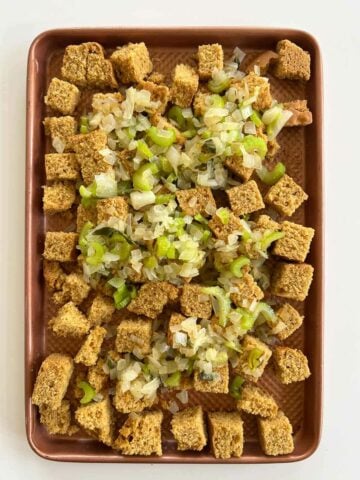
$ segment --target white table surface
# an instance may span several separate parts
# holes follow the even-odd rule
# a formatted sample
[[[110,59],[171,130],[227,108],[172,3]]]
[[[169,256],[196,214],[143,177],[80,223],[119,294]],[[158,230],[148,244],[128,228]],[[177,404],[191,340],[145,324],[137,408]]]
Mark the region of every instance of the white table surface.
[[[124,478],[131,475],[137,479],[228,479],[236,477],[250,479],[354,479],[358,477],[360,411],[359,364],[360,319],[358,302],[360,298],[359,249],[360,240],[359,199],[360,158],[359,103],[360,80],[359,53],[360,43],[359,0],[328,1],[304,0],[298,2],[269,0],[235,1],[228,0],[200,2],[183,0],[179,2],[148,0],[75,1],[47,0],[37,1],[5,0],[1,2],[0,25],[0,139],[0,232],[0,479],[85,479]],[[46,461],[36,456],[27,445],[24,428],[23,395],[23,286],[24,238],[25,88],[27,52],[31,41],[40,32],[51,28],[71,26],[162,25],[246,25],[292,27],[309,31],[318,39],[323,54],[325,103],[326,268],[325,363],[324,424],[321,445],[312,457],[300,463],[283,465],[236,465],[210,466],[188,465],[109,465],[63,464]]]

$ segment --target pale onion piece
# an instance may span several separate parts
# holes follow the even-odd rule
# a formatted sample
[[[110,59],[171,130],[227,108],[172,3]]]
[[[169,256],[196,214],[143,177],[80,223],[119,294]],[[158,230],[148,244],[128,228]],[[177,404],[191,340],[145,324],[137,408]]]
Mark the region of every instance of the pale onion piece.
[[[95,402],[99,402],[103,400],[104,398],[104,397],[101,393],[97,393],[93,398],[93,399]]]
[[[103,173],[96,175],[95,174],[96,192],[96,196],[100,198],[108,198],[112,197],[117,196],[117,183],[115,179],[115,174],[113,170],[109,172]]]
[[[254,154],[251,154],[247,153],[247,152],[243,146],[240,147],[240,148],[243,155],[243,166],[247,168],[252,168],[257,169],[261,168],[262,164],[261,159],[258,155]]]
[[[274,122],[278,119],[282,112],[282,108],[278,105],[276,105],[265,111],[262,117],[262,120],[265,125],[268,125]]]
[[[191,108],[186,108],[182,109],[182,114],[184,118],[191,118],[193,117],[193,113]]]
[[[116,163],[117,157],[116,152],[112,150],[109,148],[106,148],[99,150],[100,155],[103,157],[105,162],[111,165],[113,165]]]
[[[157,390],[160,386],[160,379],[155,377],[154,379],[144,385],[141,390],[142,394],[148,397],[154,396],[156,394]]]
[[[137,210],[147,205],[154,204],[156,199],[156,198],[155,194],[151,191],[147,192],[131,192],[130,195],[130,202],[134,209]]]
[[[186,390],[182,390],[175,395],[182,404],[187,404],[188,402],[188,391]]]
[[[109,252],[107,252],[103,255],[102,260],[104,263],[108,263],[115,262],[119,260],[119,255],[113,254]]]
[[[112,114],[108,114],[102,118],[100,125],[101,130],[106,131],[104,132],[109,133],[112,131],[116,128],[116,122],[114,117]]]
[[[235,47],[233,52],[232,59],[233,60],[235,60],[238,65],[240,65],[244,59],[246,55],[246,53],[238,47]]]
[[[169,405],[168,410],[173,414],[177,413],[179,411],[179,407],[176,401],[172,400],[173,401],[170,401]]]
[[[254,65],[254,69],[253,69],[255,74],[259,76],[260,76],[261,72],[260,67],[259,65]]]
[[[186,333],[179,331],[174,333],[174,343],[175,345],[179,345],[186,346],[187,344],[188,337]]]
[[[58,154],[59,153],[63,153],[65,149],[66,143],[58,137],[54,137],[52,141],[52,145]]]
[[[205,113],[203,117],[204,124],[210,127],[216,124],[229,114],[228,110],[224,108],[209,108]]]
[[[254,123],[255,122],[249,121],[244,123],[244,133],[247,134],[256,135],[257,131],[256,132],[256,127]]]

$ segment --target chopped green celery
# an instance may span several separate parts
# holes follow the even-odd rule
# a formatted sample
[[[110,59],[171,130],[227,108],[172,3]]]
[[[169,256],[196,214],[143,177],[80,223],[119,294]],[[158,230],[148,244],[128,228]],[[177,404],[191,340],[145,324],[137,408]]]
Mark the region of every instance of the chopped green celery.
[[[89,129],[87,125],[80,125],[80,133],[83,134],[87,134],[89,131]]]
[[[84,394],[80,401],[81,404],[87,404],[92,401],[96,394],[96,393],[95,389],[87,382],[85,381],[81,381],[77,383],[78,388],[79,388],[83,390]]]
[[[150,369],[148,364],[143,364],[141,368],[142,371],[145,376],[149,376],[151,374]]]
[[[86,238],[89,233],[94,227],[94,225],[89,221],[87,221],[82,228],[80,232],[79,239],[79,246],[81,247],[82,253],[84,253],[83,250],[84,248],[85,250],[88,245],[88,242]]]
[[[91,242],[89,245],[89,249],[93,247],[94,253],[94,254],[86,258],[86,263],[90,265],[95,266],[99,265],[102,261],[103,255],[104,255],[106,251],[106,247],[100,243],[98,242]]]
[[[225,341],[224,343],[225,347],[226,347],[231,350],[233,350],[239,353],[242,351],[239,347],[237,347],[233,341]]]
[[[249,352],[248,359],[248,365],[251,370],[254,370],[260,366],[261,362],[260,358],[262,357],[264,352],[260,349],[258,348],[254,348]]]
[[[170,201],[175,199],[175,195],[171,194],[159,194],[157,195],[156,196],[155,203],[158,204],[168,204]]]
[[[126,134],[128,137],[128,138],[132,140],[133,139],[136,137],[136,129],[132,127],[129,127],[125,129]]]
[[[97,199],[95,197],[91,197],[89,198],[81,198],[81,205],[85,207],[86,208],[88,208],[96,206]]]
[[[124,281],[114,293],[113,296],[116,309],[121,309],[125,307],[130,303],[131,299],[135,298],[136,294],[136,289],[133,285],[131,286],[127,286]]]
[[[195,214],[194,219],[198,222],[206,226],[207,226],[208,222],[208,220],[202,216],[202,215],[198,213],[199,214]]]
[[[243,276],[241,269],[246,265],[250,265],[250,259],[245,256],[241,256],[231,262],[229,266],[230,271],[235,277],[240,278]]]
[[[165,156],[160,156],[159,159],[160,167],[161,171],[165,173],[170,174],[173,172],[173,168],[168,160]]]
[[[276,324],[276,315],[272,307],[265,302],[259,302],[256,306],[254,311],[253,314],[256,320],[257,320],[260,315],[262,315],[265,319],[268,324],[272,325]]]
[[[245,380],[240,376],[236,376],[232,381],[229,388],[229,392],[231,396],[237,400],[241,397],[241,392],[242,386]]]
[[[244,242],[248,242],[251,238],[251,233],[249,231],[245,230],[244,229],[241,233],[242,239]]]
[[[274,241],[278,240],[284,237],[285,233],[283,232],[270,232],[272,233],[265,234],[260,241],[260,248],[262,251],[266,251]]]
[[[207,163],[213,156],[213,154],[209,153],[205,153],[201,152],[198,156],[198,161],[201,163]]]
[[[228,360],[228,356],[226,352],[219,352],[216,357],[215,359],[215,363],[218,364],[223,364],[227,362]]]
[[[241,308],[237,308],[236,311],[241,314],[240,325],[243,330],[247,331],[252,329],[253,327],[255,322],[255,318],[253,314],[249,311],[245,309]]]
[[[123,242],[117,244],[111,251],[111,253],[118,255],[120,261],[126,261],[130,256],[131,250],[131,246],[128,242],[124,241],[121,241]]]
[[[180,218],[176,218],[173,220],[173,224],[176,229],[176,234],[178,237],[184,233],[184,230],[185,222],[183,218],[179,217]]]
[[[132,184],[131,180],[128,180],[124,181],[119,181],[118,184],[118,193],[119,195],[123,195],[131,192],[132,190]]]
[[[189,139],[193,138],[196,134],[197,132],[195,128],[191,128],[183,132],[182,133],[185,138]]]
[[[227,318],[230,312],[231,308],[231,303],[229,297],[227,297],[224,290],[218,286],[214,286],[212,287],[206,287],[202,288],[202,292],[213,297],[217,300],[218,305],[218,309],[219,325],[225,327],[227,322]]]
[[[169,239],[165,236],[161,236],[156,239],[156,244],[155,248],[156,254],[159,258],[161,257],[165,257],[171,245],[171,243]]]
[[[256,153],[260,156],[261,159],[264,159],[266,155],[267,151],[267,146],[266,141],[262,138],[252,135],[246,135],[242,141],[242,143],[247,153],[251,154]]]
[[[186,371],[188,375],[192,375],[192,374],[194,370],[195,358],[189,358],[188,361],[188,366],[186,370]]]
[[[88,125],[89,121],[89,120],[87,116],[81,116],[80,119],[80,125]]]
[[[137,143],[137,151],[144,157],[148,159],[151,159],[154,155],[144,140],[138,140]]]
[[[211,92],[217,94],[221,93],[228,89],[230,86],[230,80],[231,79],[227,78],[220,82],[218,82],[212,79],[208,82],[208,87]]]
[[[223,225],[227,225],[229,223],[230,219],[230,210],[227,208],[220,207],[216,212],[216,214],[220,219]]]
[[[184,129],[186,126],[186,120],[184,116],[181,108],[175,105],[169,109],[168,114],[168,118],[176,122],[180,129]]]
[[[112,277],[111,279],[107,281],[107,285],[108,284],[116,289],[122,287],[125,282],[124,279],[123,279],[119,277]]]
[[[211,107],[221,108],[224,108],[225,106],[225,98],[217,94],[214,94],[210,96]]]
[[[170,388],[177,387],[180,385],[181,379],[181,373],[182,372],[178,371],[173,373],[164,381],[165,386],[170,387]]]
[[[174,245],[172,244],[171,244],[166,253],[166,257],[171,260],[172,259],[176,259],[176,250]]]
[[[172,129],[161,129],[154,126],[151,126],[149,130],[148,129],[147,134],[152,141],[157,145],[163,147],[169,147],[174,143],[176,139],[176,135],[174,130]]]
[[[207,139],[211,138],[212,134],[213,133],[209,130],[206,130],[201,133],[201,138],[203,139]]]
[[[167,178],[166,181],[169,183],[173,183],[176,179],[177,181],[177,175],[176,177],[175,173],[171,173]]]
[[[152,256],[147,257],[143,260],[143,264],[145,268],[152,269],[156,268],[158,265],[158,264],[157,260],[155,256],[151,255]]]
[[[159,169],[155,163],[145,163],[138,168],[133,175],[132,180],[134,188],[140,191],[151,191],[154,185],[155,181],[154,174],[158,173]]]
[[[279,105],[275,105],[269,109],[264,112],[262,116],[262,122],[266,125],[274,124],[279,119],[281,115],[283,110],[281,106]]]
[[[259,127],[264,124],[263,123],[260,115],[257,111],[253,110],[253,112],[250,117],[251,121],[255,124],[256,127]]]
[[[80,119],[80,133],[83,134],[87,134],[89,131],[89,120],[87,116],[81,116]]]
[[[79,193],[82,198],[89,198],[93,197],[96,193],[96,185],[94,190],[93,185],[95,184],[92,184],[88,187],[83,186],[85,185],[81,185],[79,189]]]
[[[257,170],[257,174],[263,183],[270,186],[275,184],[276,183],[282,178],[286,171],[286,167],[285,166],[282,162],[278,162],[274,168],[270,171],[264,166],[261,169]]]

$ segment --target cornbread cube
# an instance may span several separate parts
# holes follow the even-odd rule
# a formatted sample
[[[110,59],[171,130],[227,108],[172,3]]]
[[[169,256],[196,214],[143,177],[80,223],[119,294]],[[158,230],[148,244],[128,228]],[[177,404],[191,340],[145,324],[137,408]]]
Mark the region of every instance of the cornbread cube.
[[[100,55],[103,55],[103,50],[100,44],[93,42],[89,42],[78,45],[70,45],[65,48],[65,52],[63,58],[63,62],[61,70],[61,74],[64,79],[79,86],[83,87],[87,85],[87,66],[88,56],[90,52]]]
[[[302,381],[310,376],[310,372],[307,358],[301,350],[285,347],[279,347],[274,348],[274,357],[275,372],[281,383],[286,384]]]
[[[209,429],[212,452],[216,458],[227,459],[233,457],[241,457],[243,450],[243,445],[244,441],[243,434],[243,422],[239,413],[237,412],[213,412],[208,413]]]
[[[263,214],[264,215],[260,215],[256,221],[256,226],[255,224],[254,230],[264,233],[268,231],[271,232],[282,230],[280,224],[267,215]]]
[[[171,430],[177,443],[177,450],[182,451],[188,450],[201,451],[206,446],[207,440],[206,426],[204,420],[204,415],[201,405],[188,408],[174,414],[171,421]]]
[[[281,79],[301,80],[308,81],[310,78],[310,63],[311,61],[310,54],[294,43],[288,40],[282,40],[277,43],[276,51],[279,56],[272,73],[277,77]]]
[[[247,66],[245,70],[245,72],[249,74],[249,73],[254,72],[254,68],[255,66],[259,67],[260,71],[260,75],[265,75],[267,72],[271,64],[272,64],[278,59],[278,55],[274,52],[269,50],[269,51],[262,52],[262,53],[254,58]]]
[[[243,387],[241,392],[241,396],[237,403],[237,409],[242,410],[249,414],[258,415],[264,418],[272,417],[276,416],[278,411],[278,407],[273,397],[262,389],[250,384],[248,384]]]
[[[45,240],[44,259],[52,261],[65,262],[74,261],[76,258],[76,247],[78,240],[78,235],[72,232],[68,233],[64,232],[47,232],[46,235]]]
[[[94,225],[98,224],[97,219],[97,211],[96,207],[88,206],[90,207],[85,207],[81,204],[78,205],[77,212],[76,222],[77,226],[77,232],[79,232],[80,233],[83,227],[87,222],[91,222]]]
[[[252,180],[242,185],[236,186],[229,189],[226,192],[228,196],[231,208],[235,215],[243,215],[254,212],[261,209],[265,207],[261,194],[255,181]]]
[[[257,284],[252,275],[248,273],[244,273],[240,279],[237,279],[235,285],[238,289],[238,293],[233,292],[230,296],[231,300],[236,306],[241,307],[247,307],[250,303],[254,301],[260,301],[264,296],[264,294],[260,287]]]
[[[283,329],[276,334],[280,340],[284,340],[294,333],[301,326],[303,322],[303,316],[300,315],[298,311],[289,304],[285,302],[276,312],[276,316],[283,325]]]
[[[131,352],[135,349],[144,354],[148,354],[151,350],[152,322],[151,320],[135,319],[123,319],[117,328],[116,344],[116,350],[120,353],[127,352]]]
[[[43,208],[45,213],[52,214],[63,212],[70,209],[74,202],[76,198],[76,189],[74,184],[66,182],[56,182],[49,186],[44,186],[43,203]]]
[[[75,418],[79,425],[90,435],[96,438],[105,444],[111,447],[113,432],[113,417],[112,410],[109,398],[105,397],[101,402],[93,402],[87,405],[82,406],[77,409],[75,413]]]
[[[216,204],[210,188],[206,187],[199,187],[197,188],[188,189],[182,190],[177,190],[176,197],[181,209],[183,210],[186,215],[194,216],[198,213],[202,215],[208,216],[210,212],[216,210]]]
[[[297,264],[278,263],[274,269],[271,281],[271,290],[274,295],[295,300],[302,301],[306,299],[312,281],[314,269],[311,265],[305,263]]]
[[[89,322],[80,310],[70,301],[60,308],[56,316],[51,319],[49,323],[54,333],[60,336],[67,336],[80,337],[87,334],[90,328]]]
[[[273,101],[270,89],[270,84],[268,78],[264,77],[261,77],[252,72],[239,81],[236,81],[231,85],[236,88],[242,92],[247,91],[249,92],[249,97],[254,96],[257,92],[257,99],[252,105],[254,109],[262,111],[267,109],[271,107]]]
[[[124,220],[126,220],[128,213],[128,206],[127,202],[124,197],[119,196],[117,197],[107,198],[97,201],[96,207],[97,211],[97,219],[98,223],[107,222],[111,217],[115,217]]]
[[[46,405],[42,405],[39,407],[40,417],[40,423],[44,425],[50,434],[69,434],[70,427],[71,423],[71,419],[70,402],[67,400],[63,400],[59,408],[55,409],[50,408]]]
[[[161,425],[163,418],[163,413],[160,411],[148,411],[150,412],[131,413],[120,429],[118,438],[114,442],[113,448],[118,449],[125,455],[150,455],[155,454],[159,456],[162,456],[161,433]]]
[[[192,101],[195,94],[198,88],[199,78],[197,74],[193,68],[187,65],[182,64],[178,64],[175,68],[173,72],[171,93],[173,102],[180,107],[185,108],[191,106]]]
[[[199,392],[220,393],[228,393],[229,375],[229,366],[227,362],[226,364],[213,368],[213,372],[210,374],[206,374],[202,372],[195,371],[194,378],[194,390]]]
[[[110,322],[112,318],[113,313],[115,312],[115,308],[113,299],[100,294],[98,294],[94,299],[89,309],[88,315],[88,319],[91,325],[98,325]]]
[[[111,61],[104,58],[103,54],[89,53],[87,59],[87,81],[88,85],[92,87],[105,88],[115,88],[119,86],[116,79]]]
[[[50,291],[57,290],[61,289],[61,288],[66,276],[64,272],[58,262],[52,261],[44,260],[43,267],[43,271],[45,282],[47,287]]]
[[[312,114],[307,105],[307,100],[296,100],[294,101],[286,102],[283,104],[285,109],[291,111],[293,114],[287,122],[285,126],[287,127],[300,126],[306,126],[312,123]]]
[[[304,262],[309,251],[311,243],[315,232],[314,229],[286,221],[282,222],[282,232],[286,235],[274,243],[273,253],[278,256],[290,260],[300,262]]]
[[[77,155],[77,159],[81,169],[81,173],[85,184],[88,185],[93,181],[96,174],[109,172],[113,170],[112,166],[107,163],[99,152],[99,151],[107,147],[107,133],[101,130],[96,130],[87,134],[74,136],[71,140],[72,146]]]
[[[46,178],[48,181],[59,180],[78,180],[80,177],[80,169],[75,154],[71,153],[65,153],[61,154],[55,153],[57,154],[45,154],[45,164]]]
[[[73,272],[65,277],[62,286],[60,293],[60,303],[63,302],[64,303],[70,300],[76,305],[81,304],[83,300],[87,297],[91,289],[90,285],[85,281],[83,275],[75,272]]]
[[[138,315],[142,315],[154,319],[162,312],[166,304],[170,301],[175,301],[178,296],[178,289],[167,282],[148,282],[141,286],[136,297],[130,303],[127,307],[129,311]]]
[[[80,349],[77,353],[74,359],[75,363],[81,363],[88,367],[96,364],[101,348],[103,342],[107,332],[104,327],[99,326],[95,326],[90,332],[82,345]]]
[[[228,220],[225,224],[217,214],[215,214],[208,223],[208,226],[217,238],[226,242],[229,235],[235,232],[242,232],[243,228],[242,224],[239,218],[234,215],[230,210],[228,210],[229,216]]]
[[[151,72],[153,67],[146,44],[142,43],[131,43],[118,49],[111,55],[110,59],[114,66],[116,72],[122,82],[126,84],[129,83],[137,83],[143,80],[145,76]]]
[[[289,420],[282,411],[279,411],[276,417],[272,418],[258,418],[258,428],[260,444],[263,451],[266,455],[274,456],[292,453],[294,449],[294,443],[292,435],[293,429]]]
[[[74,111],[79,101],[80,97],[80,92],[78,88],[70,83],[66,82],[54,77],[51,81],[48,89],[47,94],[44,99],[46,105],[50,107],[51,109],[59,112],[65,115],[71,115]]]
[[[303,190],[292,178],[285,174],[277,183],[270,188],[265,197],[265,202],[277,210],[281,215],[291,216],[304,201],[308,199],[308,195]]]
[[[159,102],[159,106],[156,108],[149,110],[148,109],[148,113],[156,113],[163,114],[170,99],[170,92],[169,88],[165,85],[159,85],[151,81],[143,81],[139,83],[138,88],[140,89],[149,91],[151,94],[151,101],[155,102]]]
[[[92,98],[92,108],[94,111],[101,112],[105,114],[117,112],[119,115],[120,111],[120,103],[124,100],[124,96],[119,92],[115,92],[111,93],[95,93]]]
[[[55,410],[61,407],[61,404],[67,390],[73,371],[73,361],[71,357],[67,355],[56,353],[52,353],[42,363],[37,375],[32,396],[32,403],[39,406],[46,405],[51,409]]]
[[[198,48],[198,59],[199,65],[198,69],[199,73],[200,80],[206,80],[210,79],[214,70],[222,70],[224,57],[222,46],[219,44],[212,44],[208,45],[200,45]]]
[[[153,404],[156,397],[154,398],[148,397],[144,397],[140,399],[135,399],[130,391],[123,392],[121,383],[119,380],[116,385],[115,395],[113,400],[114,406],[118,412],[123,413],[129,413],[134,412],[138,413],[143,411],[144,409],[152,407]]]
[[[162,73],[155,71],[153,71],[148,77],[148,81],[157,84],[163,84],[165,80],[165,75]]]
[[[77,127],[77,122],[75,118],[71,116],[64,116],[62,117],[46,117],[44,120],[45,134],[51,136],[52,145],[58,153],[62,153],[70,150],[70,145],[67,140],[72,137],[76,133]],[[73,179],[71,178],[60,178],[63,179]],[[45,161],[47,156],[45,155]]]
[[[252,175],[254,171],[254,169],[252,168],[248,168],[243,166],[243,158],[236,155],[232,155],[234,156],[226,157],[225,160],[225,166],[233,173],[238,177],[244,182],[248,182]]]
[[[92,366],[88,369],[88,374],[87,378],[90,385],[95,389],[96,393],[99,393],[107,386],[109,378],[109,374],[105,373],[103,368],[105,363],[104,359],[99,358],[96,364]]]
[[[187,284],[183,286],[181,295],[180,300],[181,311],[185,316],[190,317],[195,317],[205,319],[210,319],[212,312],[212,304],[209,296],[201,292],[202,290],[203,286],[195,284]]]
[[[257,382],[262,375],[269,360],[272,354],[272,352],[267,345],[260,340],[250,335],[245,335],[241,345],[242,351],[239,356],[239,363],[234,370],[246,379],[253,382]]]
[[[195,116],[199,117],[203,116],[206,111],[210,106],[210,102],[208,99],[210,98],[208,93],[198,90],[195,95],[193,101],[193,109]]]
[[[168,324],[167,333],[167,340],[169,345],[173,347],[173,342],[174,332],[178,330],[176,330],[178,327],[180,332],[180,324],[187,318],[179,313],[175,312],[171,314]]]

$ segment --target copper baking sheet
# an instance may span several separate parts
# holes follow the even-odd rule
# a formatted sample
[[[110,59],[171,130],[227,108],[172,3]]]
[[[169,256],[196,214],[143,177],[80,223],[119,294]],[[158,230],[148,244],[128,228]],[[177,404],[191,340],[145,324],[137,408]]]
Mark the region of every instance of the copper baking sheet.
[[[25,399],[27,437],[31,447],[38,455],[51,460],[92,462],[265,463],[297,461],[308,457],[317,449],[321,426],[322,376],[323,272],[322,165],[322,84],[320,51],[315,39],[307,33],[295,30],[230,27],[120,28],[99,28],[63,29],[44,32],[35,39],[30,48],[28,62],[27,97],[26,205],[26,258],[25,277],[26,287],[25,310]],[[249,53],[274,48],[277,41],[286,38],[293,40],[311,53],[312,65],[311,80],[305,84],[271,78],[272,95],[280,101],[302,98],[307,98],[315,120],[310,127],[284,129],[279,139],[282,148],[278,158],[285,163],[288,171],[309,195],[309,201],[294,215],[294,220],[315,228],[316,234],[308,260],[315,268],[315,275],[309,296],[304,304],[293,304],[305,314],[304,326],[288,339],[287,345],[303,349],[308,356],[312,375],[306,382],[284,385],[277,383],[269,367],[260,383],[269,389],[288,416],[293,425],[295,436],[295,449],[292,454],[278,457],[265,457],[259,446],[254,418],[245,415],[245,445],[243,457],[222,461],[214,458],[207,448],[202,453],[177,452],[175,442],[169,430],[169,418],[165,417],[163,439],[163,457],[123,456],[98,442],[81,434],[73,437],[50,436],[39,422],[37,409],[31,403],[31,394],[36,374],[43,358],[52,351],[74,352],[76,345],[53,337],[47,330],[47,321],[54,309],[47,296],[42,277],[42,255],[45,229],[72,229],[72,218],[68,216],[52,219],[45,218],[42,211],[42,186],[45,182],[43,158],[49,147],[43,131],[42,122],[45,112],[43,99],[50,78],[59,72],[65,45],[87,41],[97,41],[109,49],[128,42],[144,41],[150,49],[155,69],[168,74],[177,62],[194,62],[194,53],[199,44],[218,42],[224,46],[225,52],[230,53],[236,45]],[[190,404],[201,403],[206,411],[235,409],[233,401],[229,396],[190,392]],[[79,107],[80,115],[84,104]]]

